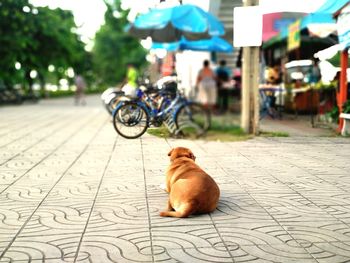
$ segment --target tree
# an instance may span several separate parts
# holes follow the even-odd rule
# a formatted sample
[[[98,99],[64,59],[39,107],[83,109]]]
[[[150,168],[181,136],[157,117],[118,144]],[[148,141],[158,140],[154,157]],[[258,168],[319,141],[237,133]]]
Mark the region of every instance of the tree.
[[[145,58],[147,51],[143,48],[139,42],[139,40],[127,34],[124,30],[128,23],[127,17],[130,10],[122,10],[120,0],[112,0],[110,1],[105,1],[107,8],[105,15],[105,24],[101,26],[100,30],[96,33],[93,51],[93,67],[99,82],[108,85],[114,85],[119,82],[122,81],[126,73],[126,65],[131,62],[140,68],[146,64],[146,60]]]
[[[0,2],[0,58],[0,78],[6,85],[10,86],[12,85],[21,78],[21,74],[16,70],[15,65],[18,61],[18,55],[28,46],[31,41],[29,36],[30,27],[27,22],[26,8],[30,6],[27,0],[6,0]]]
[[[84,48],[85,44],[81,41],[79,36],[73,31],[76,31],[76,27],[73,15],[71,11],[63,10],[58,8],[52,10],[46,7],[38,8],[38,13],[32,21],[36,24],[33,28],[32,34],[37,43],[30,52],[36,59],[35,61],[31,60],[24,64],[30,68],[35,68],[38,72],[39,80],[40,78],[42,83],[48,73],[47,69],[51,65],[60,70],[56,70],[57,79],[65,77],[63,73],[69,68],[71,67],[81,75],[86,69],[85,65],[88,55]]]
[[[0,78],[9,86],[21,82],[25,82],[30,90],[33,83],[30,73],[33,69],[37,71],[42,87],[44,87],[45,81],[48,75],[48,68],[51,64],[57,69],[56,73],[60,79],[63,74],[69,67],[73,67],[77,71],[84,71],[89,64],[90,57],[84,49],[84,44],[76,33],[76,27],[73,15],[71,11],[56,9],[52,10],[47,7],[35,7],[29,4],[28,0],[3,0],[0,4],[0,15],[2,18],[0,21],[0,58]],[[18,61],[21,65],[21,70],[16,70],[15,65]]]

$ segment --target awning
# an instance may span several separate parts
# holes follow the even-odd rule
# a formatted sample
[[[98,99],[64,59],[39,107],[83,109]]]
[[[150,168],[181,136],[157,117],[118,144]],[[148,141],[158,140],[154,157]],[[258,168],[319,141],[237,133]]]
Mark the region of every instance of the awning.
[[[312,33],[321,37],[325,37],[331,33],[336,30],[336,21],[333,16],[338,10],[346,5],[350,0],[328,0],[317,10],[315,12],[308,15],[300,19],[300,30],[308,28]],[[266,42],[263,45],[265,48],[270,46],[287,38],[289,33],[288,31],[288,27],[286,27],[281,30],[279,34]]]

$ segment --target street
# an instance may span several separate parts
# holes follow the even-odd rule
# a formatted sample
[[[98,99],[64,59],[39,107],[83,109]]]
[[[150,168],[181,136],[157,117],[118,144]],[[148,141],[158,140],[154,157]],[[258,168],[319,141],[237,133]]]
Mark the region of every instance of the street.
[[[257,138],[241,142],[208,142],[200,140],[162,139],[146,134],[139,139],[127,140],[117,135],[112,125],[110,117],[97,96],[88,96],[87,106],[74,106],[72,98],[58,99],[32,104],[0,107],[0,262],[220,262],[350,262],[350,138],[332,137],[315,137]],[[196,162],[215,179],[221,190],[219,205],[215,212],[183,219],[159,217],[159,212],[165,209],[168,195],[158,186],[165,182],[165,171],[169,163],[168,151],[175,146],[189,147],[197,157]]]

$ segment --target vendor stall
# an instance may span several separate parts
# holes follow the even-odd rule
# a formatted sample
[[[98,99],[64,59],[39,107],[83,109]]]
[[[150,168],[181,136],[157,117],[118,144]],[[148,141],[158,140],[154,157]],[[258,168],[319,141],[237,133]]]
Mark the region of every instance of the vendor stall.
[[[344,116],[346,116],[342,114],[343,109],[343,105],[346,101],[348,96],[347,91],[348,82],[347,77],[348,59],[349,57],[348,50],[350,46],[350,1],[346,1],[334,15],[337,19],[337,26],[339,42],[341,50],[341,64],[340,81],[339,90],[337,96],[337,103],[339,110],[340,115],[339,122],[339,131],[341,131],[343,127],[344,123]]]

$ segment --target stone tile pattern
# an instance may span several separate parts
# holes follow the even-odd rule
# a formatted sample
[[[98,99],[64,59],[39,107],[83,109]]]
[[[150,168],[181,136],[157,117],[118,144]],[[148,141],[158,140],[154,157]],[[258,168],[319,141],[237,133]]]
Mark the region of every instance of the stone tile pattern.
[[[141,139],[125,140],[114,132],[108,115],[101,107],[97,97],[89,97],[88,107],[74,107],[71,100],[58,100],[32,105],[0,108],[0,262],[218,262],[350,262],[350,140],[341,138],[290,138],[256,139],[243,142],[228,143],[159,139],[146,134]],[[191,148],[197,157],[197,161],[219,184],[221,191],[220,204],[214,213],[184,219],[162,218],[157,214],[166,207],[167,195],[159,186],[164,180],[164,172],[168,164],[167,152],[174,146],[185,146]]]

